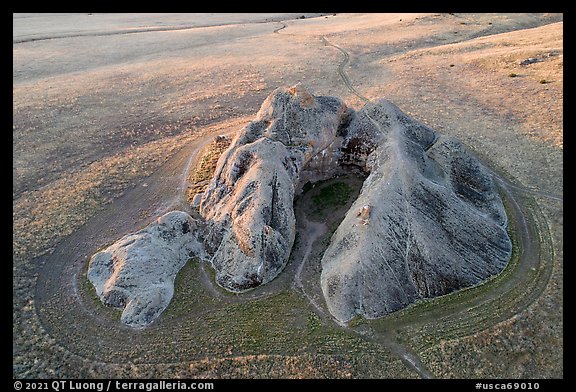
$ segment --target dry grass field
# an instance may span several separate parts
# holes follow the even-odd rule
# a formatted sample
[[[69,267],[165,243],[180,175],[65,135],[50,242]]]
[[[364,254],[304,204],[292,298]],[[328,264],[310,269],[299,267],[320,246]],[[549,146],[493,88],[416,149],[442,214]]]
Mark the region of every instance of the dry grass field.
[[[13,376],[17,378],[75,377],[316,378],[417,378],[426,375],[441,378],[563,378],[563,14],[297,14],[13,14]],[[534,269],[512,268],[498,281],[464,294],[421,305],[387,320],[362,321],[343,329],[323,316],[293,284],[299,253],[307,245],[303,238],[285,271],[273,282],[242,297],[215,288],[209,267],[191,260],[178,276],[174,301],[157,323],[140,332],[121,327],[115,314],[95,300],[82,274],[90,254],[171,208],[187,209],[187,178],[205,178],[202,155],[216,135],[232,135],[250,121],[267,95],[280,86],[290,86],[300,82],[315,95],[336,95],[356,109],[367,99],[388,98],[411,116],[440,132],[460,139],[479,158],[517,188],[516,199],[523,206],[531,239],[540,249]],[[499,308],[485,303],[464,309],[474,295],[490,295],[490,289],[500,293]],[[308,263],[314,267],[331,230],[314,242]],[[312,283],[317,270],[310,266],[304,286],[318,300]],[[525,290],[504,290],[508,282],[523,282]]]

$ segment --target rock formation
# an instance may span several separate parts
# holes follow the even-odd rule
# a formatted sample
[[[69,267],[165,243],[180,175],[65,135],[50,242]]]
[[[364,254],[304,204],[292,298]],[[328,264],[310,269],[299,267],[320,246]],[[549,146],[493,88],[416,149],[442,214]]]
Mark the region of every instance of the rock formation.
[[[287,263],[295,237],[295,220],[293,208],[294,193],[301,176],[302,169],[313,161],[326,156],[321,154],[332,145],[347,108],[340,99],[329,97],[314,97],[298,85],[289,89],[278,89],[266,99],[255,119],[242,130],[219,160],[215,174],[200,203],[200,213],[210,224],[207,247],[213,254],[212,261],[218,284],[232,291],[243,291],[268,282],[278,275]]]
[[[351,156],[345,157],[346,161],[367,168],[370,174],[364,183],[361,193],[334,234],[322,260],[321,286],[330,312],[342,322],[359,315],[369,318],[376,318],[405,307],[417,299],[434,297],[478,283],[502,270],[511,256],[511,244],[506,231],[507,218],[501,201],[488,172],[456,140],[436,135],[434,131],[411,119],[389,102],[382,100],[375,104],[368,104],[353,117],[342,148]]]
[[[94,286],[96,293],[103,303],[109,306],[124,309],[120,320],[131,327],[143,327],[153,321],[169,304],[173,296],[175,276],[191,257],[195,256],[205,258],[202,242],[197,239],[202,232],[198,221],[183,212],[174,211],[162,216],[142,230],[125,236],[107,248],[92,256],[88,271],[88,279]]]
[[[359,196],[334,234],[322,260],[321,286],[330,312],[341,322],[358,315],[375,318],[402,308],[420,298],[429,298],[478,283],[503,269],[511,255],[511,243],[506,231],[507,220],[501,201],[489,174],[456,140],[444,137],[407,116],[386,99],[367,104],[359,111],[350,110],[339,98],[312,95],[300,86],[277,89],[266,99],[253,121],[241,130],[219,159],[213,176],[206,189],[190,198],[204,219],[200,223],[181,211],[169,213],[143,230],[125,237],[92,258],[88,275],[102,301],[112,306],[125,307],[121,320],[131,326],[145,326],[162,312],[172,298],[174,277],[190,256],[195,255],[211,262],[219,285],[231,291],[241,292],[269,282],[279,274],[287,263],[295,239],[294,197],[306,182],[329,178],[354,168],[368,174]]]

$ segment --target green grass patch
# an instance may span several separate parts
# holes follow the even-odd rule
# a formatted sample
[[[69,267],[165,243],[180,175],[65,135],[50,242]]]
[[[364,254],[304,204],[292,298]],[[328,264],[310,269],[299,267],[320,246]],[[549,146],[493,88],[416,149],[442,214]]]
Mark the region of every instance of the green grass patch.
[[[351,173],[334,178],[313,183],[308,181],[303,185],[302,192],[294,201],[294,207],[302,211],[309,219],[316,220],[321,220],[325,223],[336,221],[340,222],[347,212],[351,204],[356,200],[360,193],[365,178],[358,174]]]
[[[206,292],[200,281],[199,274],[201,274],[199,262],[202,262],[196,258],[192,258],[185,265],[178,273],[174,282],[174,295],[170,303],[161,316],[164,319],[169,319],[182,317],[203,309],[207,306],[216,304],[217,301]]]
[[[218,337],[217,342],[213,341],[210,347],[211,351],[220,352],[227,347],[233,347],[235,353],[250,354],[266,353],[271,354],[286,354],[291,355],[304,351],[313,350],[314,352],[327,348],[323,345],[328,342],[339,347],[346,346],[350,349],[347,340],[351,338],[335,327],[324,325],[317,315],[310,310],[309,306],[301,296],[288,289],[275,294],[262,298],[244,302],[226,304],[222,307],[206,314],[202,322],[202,331],[197,331],[197,340],[204,341],[211,338],[204,333]],[[332,349],[326,351],[332,353]]]
[[[337,207],[340,206],[345,205],[351,195],[352,189],[350,186],[342,182],[337,182],[327,186],[321,187],[319,193],[311,197],[314,204],[317,209],[325,209],[333,206]]]
[[[330,210],[344,206],[348,202],[354,188],[343,182],[336,182],[325,186],[320,186],[318,192],[311,197],[313,210],[314,214],[321,215],[330,211]]]

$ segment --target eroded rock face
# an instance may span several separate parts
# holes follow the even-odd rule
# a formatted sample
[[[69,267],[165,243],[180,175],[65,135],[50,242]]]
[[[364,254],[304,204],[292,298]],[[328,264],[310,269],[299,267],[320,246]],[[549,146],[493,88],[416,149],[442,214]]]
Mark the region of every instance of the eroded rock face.
[[[389,102],[382,100],[375,104],[367,104],[352,120],[344,145],[362,146],[349,152],[348,161],[365,166],[370,173],[364,184],[360,195],[336,231],[322,259],[321,287],[330,311],[339,321],[347,321],[359,314],[367,318],[376,318],[405,307],[417,299],[439,296],[461,288],[476,284],[504,268],[511,254],[511,243],[505,228],[507,220],[502,203],[488,173],[456,140],[439,136],[434,131],[411,119]]]
[[[88,275],[102,301],[110,306],[123,307],[122,323],[138,327],[149,325],[166,307],[172,298],[174,277],[192,255],[210,261],[215,270],[217,283],[230,291],[241,292],[269,282],[279,274],[287,263],[295,238],[294,198],[305,182],[326,179],[353,169],[367,174],[361,193],[334,234],[322,260],[321,287],[330,311],[339,321],[347,321],[357,315],[373,319],[405,307],[417,299],[437,296],[478,283],[503,269],[511,255],[511,243],[506,231],[507,220],[502,203],[489,174],[456,140],[444,137],[407,116],[387,100],[366,104],[360,111],[353,111],[337,98],[310,95],[301,85],[277,89],[266,99],[254,120],[241,130],[219,159],[213,176],[205,191],[192,200],[204,219],[201,223],[183,212],[173,211],[142,230],[124,237],[91,259]]]
[[[295,189],[300,179],[302,169],[314,162],[320,167],[338,148],[333,146],[339,127],[348,110],[345,104],[337,98],[327,97],[314,97],[298,85],[288,89],[283,88],[275,90],[265,101],[255,119],[243,129],[220,159],[214,176],[203,196],[200,205],[200,212],[210,223],[206,246],[213,254],[212,261],[218,283],[230,291],[243,291],[273,280],[287,263],[295,237],[295,220],[293,208]],[[331,166],[335,166],[336,161],[333,157]]]
[[[199,222],[183,212],[174,211],[162,216],[145,228],[122,238],[109,247],[97,253],[91,258],[88,271],[88,278],[93,285],[99,298],[106,305],[124,309],[121,318],[121,322],[134,327],[143,327],[153,321],[169,304],[174,292],[174,280],[177,273],[192,256],[204,257],[203,245],[198,239],[202,230]]]

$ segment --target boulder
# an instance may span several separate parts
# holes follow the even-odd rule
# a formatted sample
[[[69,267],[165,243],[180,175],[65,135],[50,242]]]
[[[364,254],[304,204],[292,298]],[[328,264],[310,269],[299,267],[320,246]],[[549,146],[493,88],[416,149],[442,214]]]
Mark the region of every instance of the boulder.
[[[174,292],[174,279],[179,271],[192,256],[205,257],[202,243],[198,238],[202,231],[201,224],[184,212],[174,211],[162,216],[142,230],[125,236],[107,248],[93,255],[90,261],[87,275],[101,301],[106,305],[122,309],[121,322],[133,327],[144,327],[153,321],[169,304]]]
[[[528,58],[524,60],[520,62],[519,61],[519,65],[526,66],[524,65],[529,65],[534,63],[543,61],[542,59],[534,58]]]

